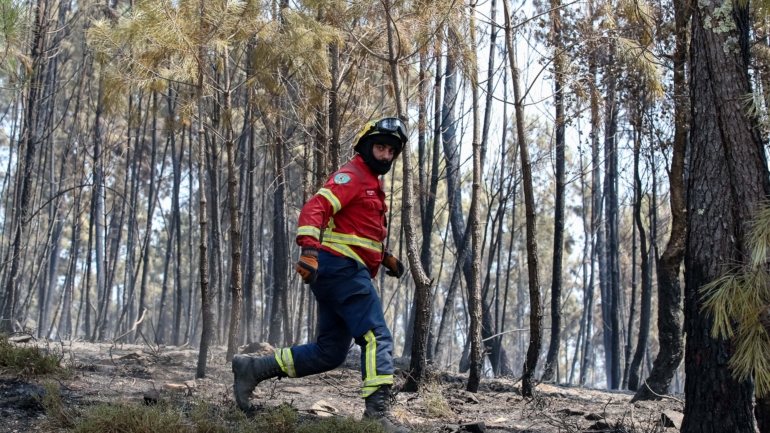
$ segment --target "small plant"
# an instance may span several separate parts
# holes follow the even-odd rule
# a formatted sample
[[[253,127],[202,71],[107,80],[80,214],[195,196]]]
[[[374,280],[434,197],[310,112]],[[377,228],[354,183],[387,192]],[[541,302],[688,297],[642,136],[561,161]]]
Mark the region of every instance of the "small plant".
[[[372,420],[364,419],[360,421],[350,418],[330,417],[332,418],[325,418],[317,422],[301,424],[295,433],[382,433],[383,429],[380,424]]]
[[[272,408],[260,413],[255,417],[254,422],[257,427],[257,431],[269,431],[272,433],[295,433],[298,420],[298,415],[295,409],[287,405],[282,405]]]
[[[41,399],[41,403],[48,417],[48,421],[51,426],[57,428],[73,428],[74,422],[76,416],[71,409],[66,408],[62,399],[59,385],[53,381],[46,381],[43,385],[45,391]]]
[[[123,404],[102,404],[90,407],[77,417],[63,408],[57,388],[54,384],[54,389],[46,394],[51,396],[43,403],[50,417],[62,420],[53,422],[52,426],[78,433],[147,433],[164,432],[187,433],[246,433],[266,431],[272,433],[383,433],[382,427],[378,423],[368,420],[357,421],[353,419],[335,417],[318,420],[301,418],[295,408],[285,405],[258,411],[253,418],[246,417],[243,413],[229,405],[225,406],[214,405],[206,402],[198,402],[184,408],[166,403],[150,406]]]
[[[10,373],[20,376],[29,377],[61,373],[63,372],[60,362],[60,358],[50,353],[46,353],[39,348],[34,346],[24,347],[20,347],[10,342],[6,335],[0,335],[0,372]]]
[[[295,433],[297,422],[297,411],[287,406],[281,406],[257,413],[253,418],[247,417],[244,413],[230,405],[224,406],[213,405],[206,402],[200,402],[190,411],[189,416],[191,422],[194,426],[193,431],[197,433],[250,433],[256,431],[268,431],[272,433]]]
[[[72,430],[78,433],[116,433],[185,432],[196,432],[191,424],[187,422],[180,411],[172,410],[167,405],[147,406],[130,405],[126,404],[120,405],[100,404],[87,409]]]
[[[242,412],[231,405],[221,405],[213,404],[206,401],[200,400],[198,401],[189,403],[186,407],[185,411],[192,426],[191,431],[197,433],[249,433],[255,431],[254,425],[251,419],[247,418]]]
[[[427,383],[421,391],[426,411],[429,416],[436,418],[451,418],[454,414],[448,402],[441,391],[441,386],[437,383],[432,381]]]

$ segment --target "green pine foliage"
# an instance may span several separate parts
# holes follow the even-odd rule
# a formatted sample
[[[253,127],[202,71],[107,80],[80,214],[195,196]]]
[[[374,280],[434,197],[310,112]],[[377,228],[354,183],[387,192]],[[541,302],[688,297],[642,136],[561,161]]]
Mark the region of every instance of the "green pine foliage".
[[[654,48],[656,27],[655,22],[656,11],[650,3],[643,1],[621,1],[615,14],[608,14],[614,18],[607,19],[611,23],[612,30],[617,31],[614,41],[617,47],[616,53],[630,75],[636,76],[644,84],[643,88],[654,98],[658,99],[664,96],[663,80],[661,68],[662,61],[655,55]]]
[[[0,0],[0,70],[9,74],[11,80],[15,80],[21,72],[28,72],[31,63],[27,55],[25,55],[22,48],[26,31],[23,18],[25,11],[22,3],[15,0]],[[21,64],[23,68],[18,68]]]
[[[768,271],[768,246],[770,246],[770,205],[765,204],[757,213],[751,224],[747,237],[747,245],[749,257],[748,263],[716,279],[701,289],[704,301],[703,308],[713,319],[712,335],[716,338],[732,339],[734,343],[734,351],[729,362],[735,377],[741,381],[753,377],[757,396],[764,396],[770,392],[770,336],[760,322],[760,313],[770,302],[770,275]]]
[[[329,86],[331,80],[326,49],[329,43],[342,43],[342,35],[338,29],[320,22],[307,10],[286,10],[282,16],[283,23],[267,16],[264,5],[256,1],[226,2],[206,2],[202,15],[197,1],[148,1],[144,0],[136,3],[131,11],[127,11],[116,21],[101,19],[93,22],[87,36],[89,46],[104,65],[106,100],[121,100],[131,87],[161,91],[171,82],[182,83],[192,87],[196,85],[200,64],[207,75],[204,81],[204,95],[211,95],[219,91],[215,77],[208,76],[215,70],[221,72],[222,68],[220,55],[226,48],[235,62],[244,55],[248,44],[252,46],[253,75],[246,84],[255,86],[267,100],[286,91],[285,83],[278,81],[277,68],[284,68],[294,82],[310,89]],[[205,57],[200,59],[201,46]]]

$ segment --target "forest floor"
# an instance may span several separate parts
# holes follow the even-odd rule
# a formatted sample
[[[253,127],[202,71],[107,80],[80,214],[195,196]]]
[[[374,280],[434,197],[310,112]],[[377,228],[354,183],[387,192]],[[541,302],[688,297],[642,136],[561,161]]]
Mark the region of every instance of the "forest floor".
[[[518,380],[501,378],[483,379],[478,394],[464,391],[467,375],[437,373],[426,390],[419,393],[398,392],[393,412],[396,418],[416,432],[453,432],[468,431],[550,433],[595,432],[630,433],[665,433],[679,431],[684,403],[681,396],[669,397],[656,401],[629,403],[633,394],[540,383],[536,389],[536,397],[529,399],[521,398]],[[69,373],[52,381],[59,386],[62,407],[77,409],[101,403],[139,405],[148,401],[200,402],[227,408],[233,408],[231,366],[225,362],[224,348],[216,347],[211,350],[206,378],[195,379],[197,350],[183,347],[152,347],[145,345],[103,344],[75,341],[62,343],[37,344],[60,355]],[[288,404],[304,417],[340,416],[359,419],[363,411],[363,400],[359,397],[360,375],[354,365],[346,365],[331,372],[308,378],[273,380],[259,384],[252,400],[268,407]],[[40,432],[71,431],[52,421],[40,397],[52,383],[41,378],[21,378],[0,373],[0,432]]]

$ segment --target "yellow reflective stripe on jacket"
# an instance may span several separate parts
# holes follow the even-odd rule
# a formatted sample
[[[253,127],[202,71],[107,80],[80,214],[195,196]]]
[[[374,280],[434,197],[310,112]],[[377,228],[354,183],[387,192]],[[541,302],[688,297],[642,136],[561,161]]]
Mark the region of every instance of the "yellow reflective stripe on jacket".
[[[346,257],[348,257],[361,263],[361,264],[366,265],[366,262],[354,251],[349,246],[342,244],[327,242],[325,238],[322,245],[327,247],[336,252]]]
[[[320,188],[317,194],[327,199],[328,202],[332,205],[333,213],[335,214],[342,208],[341,204],[339,200],[332,191],[327,188]]]
[[[321,230],[317,227],[313,226],[300,226],[297,232],[297,236],[308,236],[312,237],[316,239],[320,239]]]
[[[326,229],[323,234],[325,241],[370,249],[379,252],[383,251],[382,243],[374,240],[354,235],[336,232]]]
[[[277,349],[275,352],[275,358],[283,372],[287,374],[287,376],[291,377],[295,377],[297,376],[294,363],[292,354],[290,348],[284,348],[282,349]]]

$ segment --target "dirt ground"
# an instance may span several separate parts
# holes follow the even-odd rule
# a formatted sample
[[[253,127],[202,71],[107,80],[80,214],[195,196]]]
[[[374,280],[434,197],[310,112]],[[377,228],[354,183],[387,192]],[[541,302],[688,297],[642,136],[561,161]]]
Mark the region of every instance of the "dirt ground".
[[[524,399],[519,395],[519,383],[513,379],[483,379],[480,392],[474,394],[464,391],[467,375],[436,373],[437,378],[427,391],[419,393],[398,392],[393,414],[404,424],[419,432],[449,432],[469,431],[539,433],[602,432],[627,433],[668,433],[678,431],[681,422],[683,403],[681,395],[659,401],[630,403],[632,394],[539,383],[536,398]],[[164,400],[201,399],[219,405],[233,405],[231,366],[224,361],[224,348],[215,347],[209,357],[207,378],[195,379],[197,349],[181,347],[152,348],[146,345],[73,342],[42,344],[63,357],[64,364],[71,368],[72,375],[59,381],[64,405],[84,405],[98,402],[141,403],[147,398]],[[341,416],[359,418],[363,411],[363,400],[359,397],[360,375],[352,355],[351,362],[332,372],[306,378],[273,380],[260,384],[254,394],[254,401],[270,406],[288,403],[300,412],[320,416]],[[0,432],[51,431],[38,397],[44,392],[40,381],[20,379],[0,374]],[[249,352],[266,347],[253,346]]]

